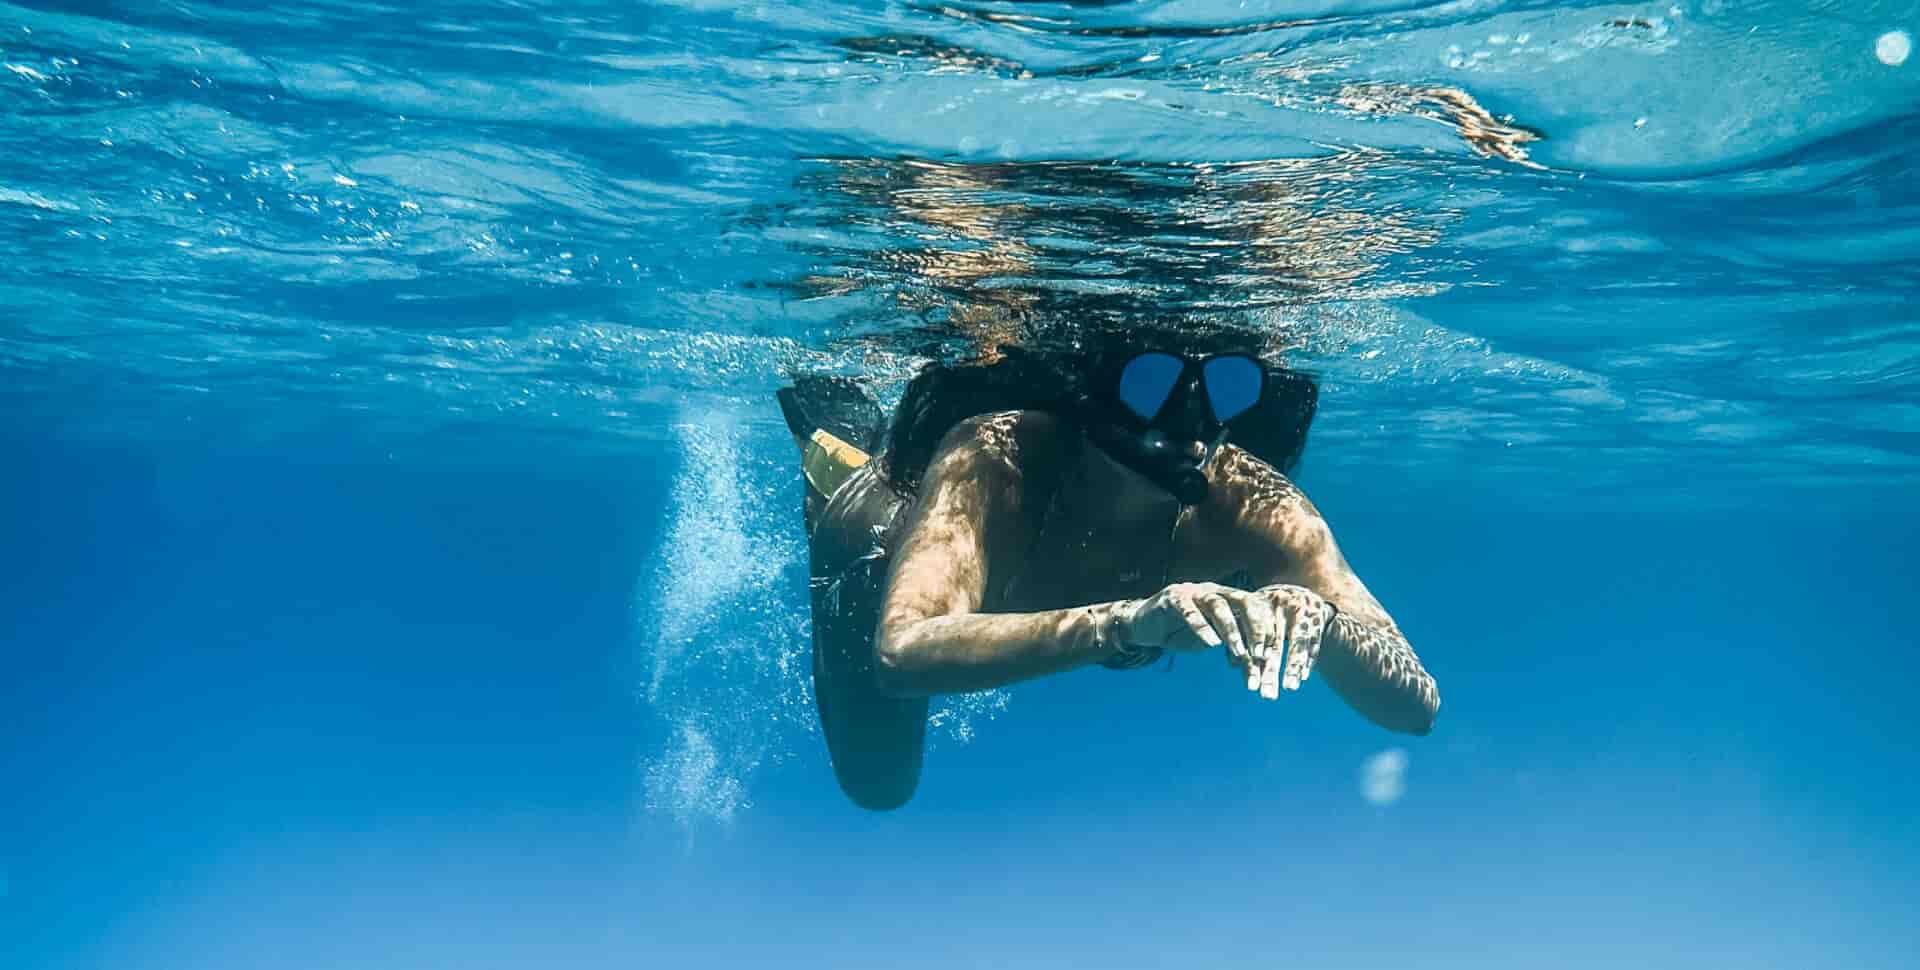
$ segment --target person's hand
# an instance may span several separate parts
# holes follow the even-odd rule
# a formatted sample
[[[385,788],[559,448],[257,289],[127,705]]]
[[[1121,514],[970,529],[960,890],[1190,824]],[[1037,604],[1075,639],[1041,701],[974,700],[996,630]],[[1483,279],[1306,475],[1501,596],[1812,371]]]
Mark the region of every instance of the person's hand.
[[[1124,643],[1186,651],[1224,647],[1230,662],[1245,671],[1247,688],[1269,699],[1278,698],[1280,690],[1296,690],[1310,674],[1324,632],[1333,614],[1333,607],[1312,590],[1290,585],[1275,585],[1251,592],[1212,583],[1175,583],[1122,611],[1119,633]]]
[[[1245,665],[1247,690],[1259,692],[1266,699],[1277,699],[1281,690],[1297,690],[1309,677],[1319,652],[1322,638],[1335,614],[1335,608],[1316,592],[1301,586],[1275,584],[1246,595],[1261,600],[1274,617],[1275,637],[1266,642],[1267,649]]]
[[[1233,607],[1228,597],[1240,591],[1210,583],[1174,583],[1145,599],[1131,602],[1119,614],[1119,637],[1124,644],[1175,651],[1196,651],[1226,646],[1230,653],[1241,657],[1248,654],[1240,624],[1234,617]]]

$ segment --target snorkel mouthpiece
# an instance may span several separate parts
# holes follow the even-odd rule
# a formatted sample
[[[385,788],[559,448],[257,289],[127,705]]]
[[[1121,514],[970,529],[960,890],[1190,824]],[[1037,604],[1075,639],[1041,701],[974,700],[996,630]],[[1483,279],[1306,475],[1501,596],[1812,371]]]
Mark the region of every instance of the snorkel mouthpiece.
[[[1147,475],[1180,500],[1183,505],[1198,505],[1206,498],[1208,486],[1207,480],[1203,472],[1192,464],[1192,458],[1176,448],[1164,432],[1154,428],[1141,438],[1141,442],[1150,462],[1162,470],[1160,475]]]
[[[1201,471],[1189,467],[1176,473],[1173,480],[1164,486],[1183,506],[1198,506],[1204,502],[1208,494],[1208,481]]]
[[[1153,430],[1143,434],[1134,434],[1113,426],[1096,424],[1090,430],[1090,436],[1100,448],[1117,462],[1144,477],[1176,498],[1182,505],[1197,506],[1205,501],[1209,486],[1205,473],[1175,447],[1163,432]]]

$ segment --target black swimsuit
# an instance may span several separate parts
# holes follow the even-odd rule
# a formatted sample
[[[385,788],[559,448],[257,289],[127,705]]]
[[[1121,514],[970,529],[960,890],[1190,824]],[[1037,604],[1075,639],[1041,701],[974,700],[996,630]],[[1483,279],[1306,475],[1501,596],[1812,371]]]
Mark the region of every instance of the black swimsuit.
[[[929,699],[896,697],[880,692],[874,670],[876,659],[874,639],[883,603],[891,540],[905,502],[891,490],[872,463],[844,483],[838,492],[861,491],[835,497],[842,502],[888,502],[870,514],[822,515],[810,541],[810,588],[813,623],[812,673],[816,701],[835,774],[843,791],[859,806],[882,811],[906,803],[916,787],[922,764]],[[841,511],[830,501],[828,511]]]

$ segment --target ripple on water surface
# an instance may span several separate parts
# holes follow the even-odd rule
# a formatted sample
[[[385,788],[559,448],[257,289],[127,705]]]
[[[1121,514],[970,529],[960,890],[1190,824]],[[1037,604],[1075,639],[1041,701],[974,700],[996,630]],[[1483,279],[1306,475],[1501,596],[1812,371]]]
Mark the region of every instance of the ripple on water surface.
[[[1314,468],[1331,477],[1392,464],[1670,485],[1675,461],[1733,480],[1903,480],[1914,473],[1916,216],[1911,6],[1677,3],[1642,9],[1383,3],[1258,5],[1190,0],[1147,4],[425,4],[403,18],[367,3],[141,5],[91,16],[0,3],[0,233],[13,257],[0,266],[0,398],[17,421],[87,433],[165,436],[197,418],[265,437],[325,425],[375,437],[487,428],[615,447],[663,432],[685,406],[770,428],[765,396],[789,367],[874,371],[886,395],[917,359],[1104,320],[1252,320],[1328,384]]]

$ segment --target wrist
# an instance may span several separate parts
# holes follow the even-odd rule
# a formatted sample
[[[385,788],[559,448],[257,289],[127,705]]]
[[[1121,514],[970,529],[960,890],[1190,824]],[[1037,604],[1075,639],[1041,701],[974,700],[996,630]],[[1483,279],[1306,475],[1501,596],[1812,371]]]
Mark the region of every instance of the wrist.
[[[1130,669],[1150,664],[1162,654],[1160,648],[1134,643],[1130,636],[1133,617],[1143,601],[1137,600],[1122,600],[1096,607],[1096,662],[1113,669]]]
[[[1132,601],[1116,601],[1089,606],[1088,610],[1092,624],[1094,660],[1104,662],[1125,648],[1126,634]]]

